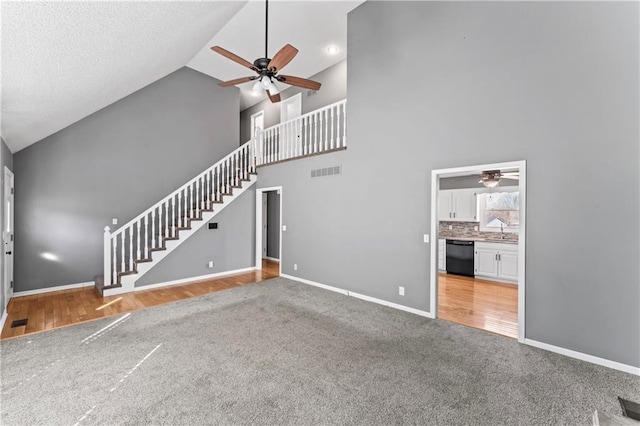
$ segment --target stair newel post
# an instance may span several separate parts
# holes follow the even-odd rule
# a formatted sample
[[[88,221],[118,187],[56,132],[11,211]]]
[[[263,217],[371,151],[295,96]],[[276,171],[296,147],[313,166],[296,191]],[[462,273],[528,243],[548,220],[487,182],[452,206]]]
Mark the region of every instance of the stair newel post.
[[[343,114],[343,133],[342,142],[343,146],[346,146],[346,122],[347,124],[346,117],[346,101],[342,104]]]
[[[103,276],[104,286],[108,286],[112,284],[111,279],[111,238],[110,227],[106,226],[104,229],[103,242],[104,255],[103,268]]]

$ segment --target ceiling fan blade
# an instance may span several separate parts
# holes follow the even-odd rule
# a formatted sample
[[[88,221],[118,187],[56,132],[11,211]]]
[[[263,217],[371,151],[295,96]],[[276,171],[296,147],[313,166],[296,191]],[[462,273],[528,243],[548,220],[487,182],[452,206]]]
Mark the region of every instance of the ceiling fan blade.
[[[271,93],[267,90],[266,92],[269,98],[272,103],[277,103],[281,101],[281,97],[279,93],[277,94],[271,95]]]
[[[316,91],[320,89],[321,83],[316,82],[311,80],[293,76],[280,75],[276,77],[278,81],[291,85]]]
[[[239,64],[255,71],[257,71],[256,67],[253,64],[246,60],[223,48],[219,46],[212,46],[211,50]]]
[[[247,82],[251,81],[256,79],[258,77],[242,77],[244,78],[239,78],[232,80],[227,81],[218,83],[218,86],[223,87],[228,87]]]
[[[277,52],[273,58],[269,63],[268,67],[270,71],[274,72],[278,72],[288,64],[298,53],[298,49],[289,44],[287,44],[281,49]]]

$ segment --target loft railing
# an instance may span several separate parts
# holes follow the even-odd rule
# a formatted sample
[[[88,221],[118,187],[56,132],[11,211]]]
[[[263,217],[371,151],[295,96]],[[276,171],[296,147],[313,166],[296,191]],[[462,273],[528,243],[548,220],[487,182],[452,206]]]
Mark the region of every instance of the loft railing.
[[[223,194],[230,194],[233,187],[240,187],[243,180],[250,180],[250,173],[255,173],[255,166],[252,143],[247,142],[215,164],[112,233],[108,227],[105,228],[104,239],[104,285],[108,286],[119,282],[119,275],[135,271],[135,262],[150,260],[152,251],[163,248],[165,239],[177,239],[179,229],[189,227],[189,219],[200,218],[202,211],[212,211],[214,203],[221,203]]]
[[[257,166],[270,164],[286,160],[346,149],[346,99],[266,129],[265,129],[254,138],[256,161]]]

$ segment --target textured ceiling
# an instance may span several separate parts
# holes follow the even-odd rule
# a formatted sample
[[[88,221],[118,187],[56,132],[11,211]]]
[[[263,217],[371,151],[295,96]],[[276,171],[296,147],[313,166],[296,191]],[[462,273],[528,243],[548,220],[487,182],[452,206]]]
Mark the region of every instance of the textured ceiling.
[[[1,135],[13,153],[79,120],[184,66],[233,15],[244,6],[245,2],[2,2],[2,122]]]
[[[221,80],[251,75],[252,72],[209,50],[216,43],[251,61],[264,55],[264,0],[238,1],[156,2],[102,1],[81,2],[69,1],[9,1],[1,0],[2,42],[2,102],[0,134],[13,153],[54,133],[186,65]],[[285,70],[286,74],[308,77],[346,58],[347,13],[364,1],[269,1],[269,56],[289,42],[301,51]],[[249,94],[250,84],[241,85],[241,110],[260,101]],[[339,55],[329,56],[325,50],[330,43],[340,47]]]

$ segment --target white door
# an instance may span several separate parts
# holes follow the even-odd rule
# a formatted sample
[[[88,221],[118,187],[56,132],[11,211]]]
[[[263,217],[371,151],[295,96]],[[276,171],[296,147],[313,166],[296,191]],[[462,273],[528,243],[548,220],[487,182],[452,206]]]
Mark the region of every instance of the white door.
[[[498,271],[500,278],[516,281],[518,280],[518,251],[500,251],[499,254],[499,271]]]
[[[13,256],[14,224],[14,175],[6,166],[4,169],[4,216],[3,231],[2,235],[4,244],[4,273],[3,282],[5,309],[13,292]]]
[[[301,92],[295,95],[282,101],[281,102],[281,123],[301,116],[302,107],[301,104]]]
[[[493,250],[479,248],[475,248],[474,265],[475,276],[476,275],[488,277],[498,277],[497,262],[497,252]]]
[[[268,206],[268,197],[266,192],[263,192],[262,195],[262,257],[265,258],[267,257],[268,227],[267,225],[268,221],[268,212],[267,214]]]
[[[255,157],[257,157],[257,164],[262,164],[262,154],[263,150],[262,143],[262,131],[264,128],[264,111],[260,111],[251,115],[251,132],[250,136],[252,141],[256,144],[254,145]]]

